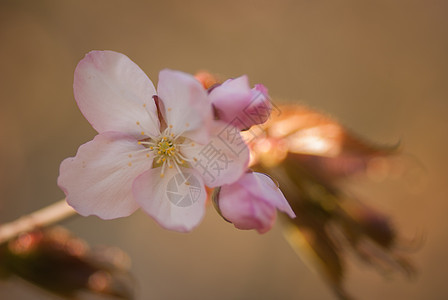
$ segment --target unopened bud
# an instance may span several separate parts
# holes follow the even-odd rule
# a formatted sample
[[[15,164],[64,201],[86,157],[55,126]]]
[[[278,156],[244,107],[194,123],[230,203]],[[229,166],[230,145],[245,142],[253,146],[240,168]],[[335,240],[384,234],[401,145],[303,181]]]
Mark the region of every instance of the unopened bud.
[[[247,230],[254,229],[260,233],[264,233],[270,230],[275,222],[277,209],[286,213],[293,219],[295,215],[276,183],[270,179],[267,175],[254,172],[244,174],[236,183],[222,186],[214,194],[213,201],[219,213],[228,221],[234,224],[235,228]]]

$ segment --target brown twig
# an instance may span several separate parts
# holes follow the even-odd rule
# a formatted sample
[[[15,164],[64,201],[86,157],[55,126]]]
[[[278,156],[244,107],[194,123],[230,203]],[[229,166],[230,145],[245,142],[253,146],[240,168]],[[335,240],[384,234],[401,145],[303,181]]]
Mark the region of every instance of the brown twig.
[[[23,216],[18,219],[11,222],[0,225],[0,244],[1,244],[11,239],[16,237],[22,233],[30,231],[38,227],[43,227],[54,224],[67,218],[75,214],[77,212],[67,204],[65,199],[59,201],[48,206],[38,210],[30,214]]]

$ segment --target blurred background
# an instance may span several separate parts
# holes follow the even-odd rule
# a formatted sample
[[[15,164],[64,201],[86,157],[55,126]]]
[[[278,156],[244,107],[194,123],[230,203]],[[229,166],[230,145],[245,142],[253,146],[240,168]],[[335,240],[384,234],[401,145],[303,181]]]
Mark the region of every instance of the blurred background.
[[[352,259],[345,287],[360,299],[447,299],[448,252],[448,157],[448,117],[448,2],[440,0],[316,1],[303,0],[255,1],[46,1],[0,0],[0,222],[6,222],[64,198],[56,183],[59,165],[64,158],[75,155],[77,148],[96,134],[78,110],[72,92],[73,72],[78,61],[89,51],[108,49],[124,53],[139,65],[155,83],[160,69],[171,68],[193,73],[203,69],[229,77],[247,74],[253,83],[265,83],[275,101],[298,102],[327,113],[355,132],[381,144],[401,142],[409,159],[421,167],[424,177],[382,181],[358,180],[350,186],[362,200],[394,217],[394,224],[410,239],[418,232],[425,232],[425,245],[413,255],[420,274],[411,281],[401,277],[385,278]],[[102,244],[119,246],[132,257],[132,271],[137,283],[137,299],[335,299],[324,282],[299,259],[283,238],[279,224],[266,235],[236,230],[209,207],[205,221],[192,233],[186,235],[163,230],[141,211],[126,219],[103,221],[95,217],[76,217],[62,223],[93,245]],[[0,299],[59,299],[18,280],[0,283]]]

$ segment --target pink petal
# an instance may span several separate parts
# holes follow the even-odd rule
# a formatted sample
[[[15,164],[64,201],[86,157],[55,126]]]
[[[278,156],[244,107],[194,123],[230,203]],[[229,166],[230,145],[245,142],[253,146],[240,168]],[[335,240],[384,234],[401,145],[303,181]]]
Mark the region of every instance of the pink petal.
[[[135,181],[133,185],[133,189],[135,198],[145,212],[155,219],[158,224],[164,228],[180,232],[189,232],[199,224],[204,216],[205,210],[206,193],[204,185],[200,175],[192,169],[181,168],[184,177],[174,169],[167,169],[163,178],[160,177],[161,172],[160,168],[155,168],[147,171],[139,176]],[[185,182],[184,178],[188,181],[188,186]]]
[[[191,75],[182,72],[165,69],[160,72],[158,86],[158,94],[164,106],[164,114],[167,124],[173,126],[172,131],[175,135],[180,134],[200,143],[207,143],[209,136],[209,127],[213,118],[211,104],[208,98],[207,93],[200,83]]]
[[[251,103],[251,91],[247,76],[242,76],[235,79],[231,79],[226,81],[221,85],[213,89],[210,93],[209,97],[217,112],[219,119],[242,129],[250,127],[249,124],[244,124],[247,118],[244,114],[244,109]]]
[[[218,198],[219,207],[223,216],[228,220],[233,223],[236,228],[243,229],[256,229],[258,232],[263,233],[271,229],[276,219],[276,209],[286,212],[293,219],[295,215],[286,199],[276,185],[267,175],[259,173],[253,172],[251,173],[246,173],[235,183],[228,185],[223,185],[220,190]]]
[[[197,170],[202,176],[207,186],[214,187],[235,182],[246,170],[249,162],[249,151],[247,146],[241,137],[239,129],[232,126],[221,121],[214,121],[212,128],[212,135],[209,142],[204,145],[199,145],[182,151],[187,157],[192,159],[191,166]]]
[[[259,198],[252,195],[245,189],[246,188],[238,183],[236,184],[222,186],[219,195],[219,205],[221,212],[226,219],[233,223],[236,228],[244,230],[249,230],[254,229],[261,233],[265,233],[271,229],[276,219],[276,211],[275,207]]]
[[[83,216],[96,215],[104,219],[111,219],[130,215],[138,208],[138,204],[134,201],[132,193],[132,183],[137,176],[152,166],[152,158],[146,158],[146,152],[136,152],[144,148],[138,145],[136,140],[128,135],[115,132],[107,132],[98,135],[91,141],[81,146],[78,150],[76,157],[68,158],[61,163],[58,184],[67,196],[67,203]]]
[[[248,190],[250,194],[254,195],[263,195],[263,199],[267,202],[281,211],[287,213],[291,218],[295,218],[296,216],[289,204],[289,203],[281,191],[269,176],[257,172],[253,172],[251,176],[244,176],[239,180],[239,184],[243,186]]]
[[[270,115],[272,107],[266,88],[260,84],[255,85],[255,88],[250,89],[247,76],[241,76],[239,78],[228,80],[221,85],[213,89],[210,93],[209,97],[217,113],[219,119],[233,125],[241,130],[245,130],[254,125],[261,124],[267,121]]]
[[[75,98],[81,111],[86,118],[99,133],[110,131],[122,132],[137,136],[143,131],[148,135],[156,136],[159,131],[159,125],[155,103],[152,98],[156,93],[153,83],[140,68],[125,55],[111,51],[92,51],[81,60],[76,68],[74,78],[74,92]]]
[[[246,123],[253,125],[262,124],[268,120],[271,114],[272,106],[267,90],[267,88],[260,84],[256,84],[255,87],[251,91],[251,102],[244,110],[245,115],[247,118]]]

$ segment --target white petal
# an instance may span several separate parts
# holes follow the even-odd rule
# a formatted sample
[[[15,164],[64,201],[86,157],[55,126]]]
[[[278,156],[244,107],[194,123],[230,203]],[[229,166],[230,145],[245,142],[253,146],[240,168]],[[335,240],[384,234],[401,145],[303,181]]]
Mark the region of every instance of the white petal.
[[[206,191],[200,175],[195,171],[191,169],[181,168],[183,175],[179,174],[176,169],[167,169],[163,178],[160,177],[161,168],[155,168],[147,171],[139,176],[135,181],[133,185],[134,195],[136,200],[144,211],[154,218],[159,225],[167,229],[182,232],[186,232],[190,231],[200,223],[204,215],[205,211]]]
[[[99,133],[110,131],[122,132],[137,136],[143,131],[149,135],[156,136],[159,131],[159,124],[156,107],[153,98],[156,93],[153,83],[140,68],[125,55],[111,51],[91,51],[79,63],[75,71],[74,80],[74,92],[75,98],[81,111],[86,118]]]
[[[211,105],[206,91],[199,82],[192,75],[178,71],[165,69],[160,72],[158,86],[157,90],[164,107],[163,111],[167,124],[173,126],[172,132],[175,134],[180,134],[200,143],[207,143],[209,136],[209,127],[213,118]]]
[[[80,146],[76,157],[68,158],[63,161],[60,167],[60,174],[57,183],[66,194],[68,203],[78,212],[82,215],[96,215],[104,219],[111,219],[130,215],[138,208],[138,204],[134,201],[132,193],[132,183],[136,177],[152,166],[152,158],[145,157],[147,152],[138,151],[144,148],[137,144],[136,140],[130,136],[115,132],[107,132],[96,136],[92,141]]]

